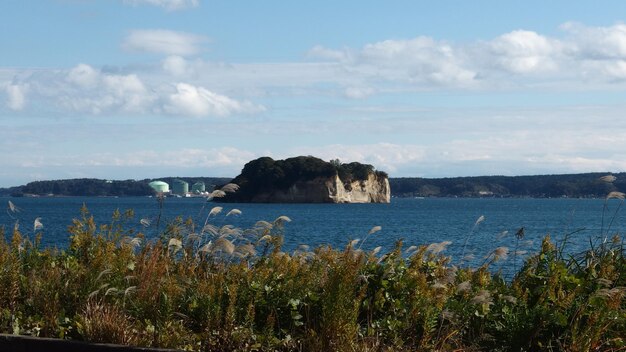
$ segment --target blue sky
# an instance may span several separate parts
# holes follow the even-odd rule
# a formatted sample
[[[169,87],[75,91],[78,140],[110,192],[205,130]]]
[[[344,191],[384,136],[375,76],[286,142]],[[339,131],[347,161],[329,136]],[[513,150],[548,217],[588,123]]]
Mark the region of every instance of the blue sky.
[[[543,1],[506,2],[502,1],[340,1],[291,2],[279,1],[131,0],[0,1],[0,187],[22,184],[33,180],[83,177],[138,179],[169,175],[192,176],[235,176],[247,161],[265,154],[277,158],[304,155],[370,163],[394,176],[440,177],[496,174],[509,175],[607,171],[626,171],[626,26],[623,21],[625,1],[604,1],[600,7],[589,2]]]

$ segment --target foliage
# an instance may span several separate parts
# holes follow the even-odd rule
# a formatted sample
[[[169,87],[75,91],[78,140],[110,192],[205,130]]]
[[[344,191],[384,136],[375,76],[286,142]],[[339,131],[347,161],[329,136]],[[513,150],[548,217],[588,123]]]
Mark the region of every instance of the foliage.
[[[228,225],[216,226],[210,221],[221,214],[222,207],[212,208],[203,227],[180,217],[158,233],[158,239],[147,240],[144,231],[156,231],[135,220],[133,211],[115,212],[109,224],[96,224],[86,208],[68,229],[72,240],[66,251],[40,247],[41,229],[29,234],[15,226],[0,242],[0,332],[201,351],[294,350],[316,351],[393,350],[466,350],[515,351],[548,350],[570,351],[613,350],[624,348],[626,325],[626,261],[622,239],[616,237],[577,256],[564,258],[563,251],[546,236],[540,252],[528,258],[510,283],[489,272],[490,261],[477,268],[457,268],[433,246],[404,249],[400,241],[390,253],[365,252],[354,241],[341,250],[322,246],[311,251],[305,245],[290,254],[281,250],[287,216],[271,221],[258,221],[253,228],[244,230]]]
[[[602,173],[587,173],[583,174],[522,176],[489,176],[442,178],[389,178],[392,195],[400,197],[406,196],[437,197],[468,197],[489,196],[512,197],[586,197],[603,198],[608,192],[626,188],[626,174],[622,173],[616,174],[617,178],[616,182],[606,182],[601,179]]]
[[[589,197],[602,198],[605,194],[618,189],[626,189],[626,173],[616,173],[617,180],[613,182],[604,182],[600,178],[604,173],[587,173],[583,174],[522,176],[493,176],[438,178],[418,178],[414,177],[389,179],[392,195],[396,197],[472,197],[487,196],[510,197]],[[338,159],[332,160],[328,163],[312,157],[299,157],[282,161],[265,157],[247,163],[242,173],[235,181],[240,183],[252,180],[251,189],[271,185],[275,187],[288,187],[296,181],[309,179],[318,175],[333,175],[333,167],[344,182],[363,179],[365,175],[373,169],[371,165],[356,163],[342,163]],[[88,179],[37,181],[20,187],[0,188],[0,196],[29,194],[44,195],[51,194],[73,196],[140,196],[153,194],[153,190],[146,185],[152,180],[132,180],[107,182],[106,180]],[[229,182],[230,178],[202,177],[176,177],[192,184],[200,180],[207,185],[207,190],[211,190],[211,185],[220,185]],[[175,177],[165,177],[159,179],[171,184]],[[380,176],[388,177],[385,172],[374,171]],[[303,170],[298,173],[293,170]]]
[[[7,190],[13,195],[21,195],[28,194],[44,196],[46,195],[65,196],[146,196],[154,194],[154,190],[147,184],[153,180],[119,180],[85,179],[66,179],[62,180],[35,181],[20,187],[15,187]],[[179,178],[191,184],[198,181],[204,182],[209,190],[216,184],[221,184],[229,180],[226,178],[200,177],[194,178]],[[171,177],[167,177],[160,179],[171,185],[175,178]]]

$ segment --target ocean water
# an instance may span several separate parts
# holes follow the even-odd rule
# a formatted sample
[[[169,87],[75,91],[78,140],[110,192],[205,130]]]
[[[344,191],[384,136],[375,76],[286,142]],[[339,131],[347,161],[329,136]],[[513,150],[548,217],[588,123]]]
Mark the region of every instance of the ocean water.
[[[503,246],[531,253],[537,251],[544,236],[548,235],[560,242],[566,234],[573,233],[565,247],[568,253],[577,253],[589,248],[589,241],[601,239],[606,234],[624,233],[626,222],[620,200],[610,200],[606,207],[603,199],[563,199],[429,198],[423,199],[393,198],[391,204],[220,204],[207,202],[202,198],[166,198],[163,204],[162,221],[167,222],[179,216],[190,217],[202,224],[213,206],[223,206],[223,211],[215,217],[211,217],[209,222],[217,226],[229,224],[245,229],[252,227],[257,220],[272,221],[283,214],[293,220],[285,225],[284,250],[291,251],[303,243],[313,248],[324,244],[343,249],[350,240],[367,238],[361,247],[367,251],[381,245],[384,251],[392,249],[397,241],[403,240],[404,248],[445,241],[452,242],[443,253],[452,256],[453,260],[459,260],[466,240],[465,254],[474,255],[473,264],[480,264],[495,248]],[[80,209],[84,203],[98,224],[109,223],[114,210],[134,209],[136,217],[127,224],[155,237],[154,221],[160,212],[156,198],[139,197],[117,198],[68,197],[64,198],[0,198],[4,208],[11,200],[21,211],[12,215],[8,210],[0,212],[0,223],[9,233],[17,220],[23,232],[32,235],[34,221],[38,216],[44,226],[42,245],[62,248],[68,245],[69,235],[67,229],[73,218],[80,218]],[[142,217],[153,220],[152,228],[145,229],[139,224]],[[241,210],[241,215],[225,217],[226,212],[234,208]],[[525,237],[518,242],[515,234],[523,226]],[[369,236],[368,233],[373,226],[381,226],[382,230]],[[507,260],[495,265],[507,268]],[[475,224],[482,215],[484,220]]]

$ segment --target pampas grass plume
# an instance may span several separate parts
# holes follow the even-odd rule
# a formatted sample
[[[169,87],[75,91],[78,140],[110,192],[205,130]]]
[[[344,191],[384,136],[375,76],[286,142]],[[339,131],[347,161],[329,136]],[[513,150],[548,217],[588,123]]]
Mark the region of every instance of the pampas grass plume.
[[[616,191],[611,191],[606,197],[607,201],[609,199],[614,199],[612,198],[623,200],[626,196],[626,194],[622,192]]]
[[[220,213],[223,209],[223,207],[217,206],[211,209],[208,215],[210,218],[210,216],[214,216]]]
[[[224,252],[228,254],[232,254],[235,250],[235,246],[232,242],[227,239],[222,237],[216,240],[213,246],[213,250],[216,251],[220,251]]]
[[[43,225],[40,217],[38,217],[34,220],[34,224],[33,226],[35,231],[43,229]]]
[[[615,181],[617,178],[613,175],[607,175],[600,177],[599,180],[607,183],[611,183]]]
[[[242,214],[241,210],[237,209],[233,209],[229,211],[226,215],[226,216],[235,215],[240,215]]]
[[[381,230],[383,228],[380,226],[376,226],[372,227],[368,234],[369,235],[377,232]]]

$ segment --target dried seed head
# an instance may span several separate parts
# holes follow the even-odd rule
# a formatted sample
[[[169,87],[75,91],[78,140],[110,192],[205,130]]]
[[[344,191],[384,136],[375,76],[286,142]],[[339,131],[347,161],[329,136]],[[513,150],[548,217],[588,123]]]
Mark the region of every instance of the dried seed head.
[[[226,215],[226,216],[235,215],[240,215],[242,212],[238,209],[233,209],[229,211]]]
[[[216,240],[213,246],[213,250],[216,251],[220,251],[224,252],[228,254],[232,254],[235,250],[235,245],[230,241],[223,237]]]
[[[441,314],[442,319],[446,320],[451,321],[455,320],[457,316],[456,313],[453,312],[447,309],[444,309]]]
[[[502,299],[503,300],[507,302],[512,304],[516,304],[517,302],[517,298],[509,295],[505,295],[501,296]]]
[[[419,248],[417,246],[413,245],[409,247],[405,250],[406,255],[407,254],[415,251]]]
[[[485,220],[485,216],[483,215],[481,215],[476,221],[474,225],[475,226],[479,225],[481,223]]]
[[[121,291],[116,288],[110,287],[112,288],[107,289],[105,293],[105,296],[107,296],[111,294],[116,294],[120,292]]]
[[[256,255],[256,250],[254,246],[252,244],[248,243],[249,244],[244,244],[236,247],[236,252],[241,253],[244,257],[248,256],[252,256]]]
[[[208,215],[209,217],[213,215],[214,216],[218,214],[222,211],[223,208],[219,206],[217,206],[212,208]]]
[[[381,230],[383,228],[380,226],[375,226],[373,227],[372,227],[368,234],[368,235],[371,234],[375,233]]]
[[[600,177],[599,180],[607,183],[611,183],[615,181],[617,178],[613,175],[607,175]]]
[[[8,211],[12,213],[16,213],[20,211],[20,207],[19,209],[13,202],[9,200],[8,203],[8,208],[7,206]]]
[[[282,215],[280,216],[274,220],[274,224],[276,224],[286,222],[291,222],[291,219],[288,217],[284,215]]]
[[[486,304],[490,305],[493,304],[492,298],[490,292],[486,290],[480,290],[478,293],[471,301],[474,304]]]
[[[508,256],[509,250],[509,248],[507,247],[498,247],[493,251],[494,259],[497,260],[506,260]]]
[[[597,283],[606,288],[611,287],[613,285],[613,281],[607,279],[601,278],[600,278],[596,280]]]
[[[225,185],[220,189],[224,192],[231,193],[233,193],[240,189],[239,185],[238,185],[234,183],[229,183]]]
[[[34,221],[34,231],[40,230],[43,229],[43,225],[40,217],[37,217]]]
[[[617,288],[610,289],[606,288],[600,289],[595,292],[595,296],[596,296],[609,299],[617,298],[621,298],[626,292],[626,288],[624,287],[615,287]]]
[[[434,289],[445,289],[448,287],[444,284],[439,282],[436,282],[430,286]]]
[[[202,246],[199,250],[199,252],[203,253],[207,253],[211,252],[212,244],[212,243],[210,240],[209,242]]]
[[[260,220],[255,223],[255,227],[260,229],[263,230],[267,229],[271,229],[273,226],[272,224],[268,222],[263,220]]]
[[[219,231],[219,230],[216,226],[211,224],[208,224],[204,226],[202,232],[205,233],[209,233],[213,235],[218,235]]]
[[[451,241],[442,241],[444,242],[437,243],[433,243],[429,245],[426,249],[428,251],[434,254],[438,254],[446,249],[446,247],[452,243]]]
[[[613,198],[623,200],[626,196],[626,194],[622,192],[616,191],[612,191],[614,192],[610,192],[606,197],[607,200]]]
[[[208,196],[208,198],[209,200],[213,198],[221,198],[225,196],[227,194],[222,190],[213,190]]]
[[[469,254],[465,255],[462,259],[465,261],[470,261],[475,259],[475,255],[473,254]]]
[[[176,252],[182,248],[182,241],[176,238],[171,238],[168,243],[168,248],[172,249],[175,253]]]
[[[471,291],[471,285],[470,281],[464,281],[458,285],[456,289],[457,293],[462,293]]]

